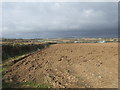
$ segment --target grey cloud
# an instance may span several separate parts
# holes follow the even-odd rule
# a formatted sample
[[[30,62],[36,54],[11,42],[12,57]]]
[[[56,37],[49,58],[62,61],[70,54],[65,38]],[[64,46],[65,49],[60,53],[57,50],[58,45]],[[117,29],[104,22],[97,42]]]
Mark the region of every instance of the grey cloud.
[[[53,36],[56,34],[53,32],[65,31],[65,33],[74,31],[85,32],[90,32],[94,31],[98,32],[104,31],[109,32],[110,30],[110,29],[116,30],[118,20],[117,15],[118,17],[117,3],[114,2],[110,3],[91,2],[87,3],[69,3],[71,2],[67,3],[43,3],[27,3],[23,2],[25,3],[3,3],[3,35],[6,36],[11,36],[10,34],[14,33],[16,36],[17,37],[21,36],[25,33],[33,34],[35,35],[38,33],[43,33],[43,35],[40,34],[42,37]],[[28,35],[24,36],[27,37],[27,36]]]

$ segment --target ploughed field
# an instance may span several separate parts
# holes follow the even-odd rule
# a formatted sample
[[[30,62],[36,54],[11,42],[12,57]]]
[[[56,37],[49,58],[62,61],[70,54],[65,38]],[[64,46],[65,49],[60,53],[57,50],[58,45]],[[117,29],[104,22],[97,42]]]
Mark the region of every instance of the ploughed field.
[[[54,88],[117,88],[118,86],[118,44],[116,43],[82,43],[80,44],[55,44],[41,51],[39,51],[15,63],[5,75],[4,74],[3,80],[6,82],[28,82],[43,83],[51,85]]]

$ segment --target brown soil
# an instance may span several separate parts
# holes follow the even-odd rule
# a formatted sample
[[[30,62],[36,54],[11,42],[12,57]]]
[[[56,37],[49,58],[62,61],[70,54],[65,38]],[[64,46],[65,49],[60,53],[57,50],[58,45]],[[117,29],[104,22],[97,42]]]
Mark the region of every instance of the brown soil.
[[[52,45],[48,48],[31,55],[21,60],[13,65],[8,72],[3,78],[5,81],[6,82],[20,82],[33,81],[37,83],[48,83],[53,86],[51,87],[58,88],[66,88],[64,87],[71,88],[117,88],[118,86],[118,44],[116,43],[107,43],[87,44],[83,43],[85,44],[58,44]]]

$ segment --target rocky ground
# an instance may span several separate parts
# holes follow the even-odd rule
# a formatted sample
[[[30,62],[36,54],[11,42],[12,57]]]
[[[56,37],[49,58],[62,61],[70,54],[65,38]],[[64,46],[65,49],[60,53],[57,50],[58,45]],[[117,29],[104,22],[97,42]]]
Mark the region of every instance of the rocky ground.
[[[19,61],[14,63],[14,64],[4,76],[3,79],[6,82],[25,82],[30,81],[38,83],[45,83],[49,84],[54,88],[117,88],[118,86],[118,44],[116,43],[86,43],[88,44],[82,43],[84,44],[55,44],[50,46],[50,47],[29,56]]]

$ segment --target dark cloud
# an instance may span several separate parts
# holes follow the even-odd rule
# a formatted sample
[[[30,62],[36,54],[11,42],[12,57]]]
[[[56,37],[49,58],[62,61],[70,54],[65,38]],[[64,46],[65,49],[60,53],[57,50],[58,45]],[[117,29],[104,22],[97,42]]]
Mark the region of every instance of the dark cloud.
[[[28,3],[23,2],[25,3],[3,3],[3,35],[4,37],[15,38],[38,38],[61,37],[74,37],[72,36],[79,37],[104,37],[102,36],[110,37],[117,36],[118,16],[118,6],[117,2],[84,2],[86,3],[78,2],[74,3],[72,2],[56,3],[50,2],[52,3],[41,3],[43,2],[37,3],[32,3],[26,2]],[[14,37],[13,35],[14,33]]]

